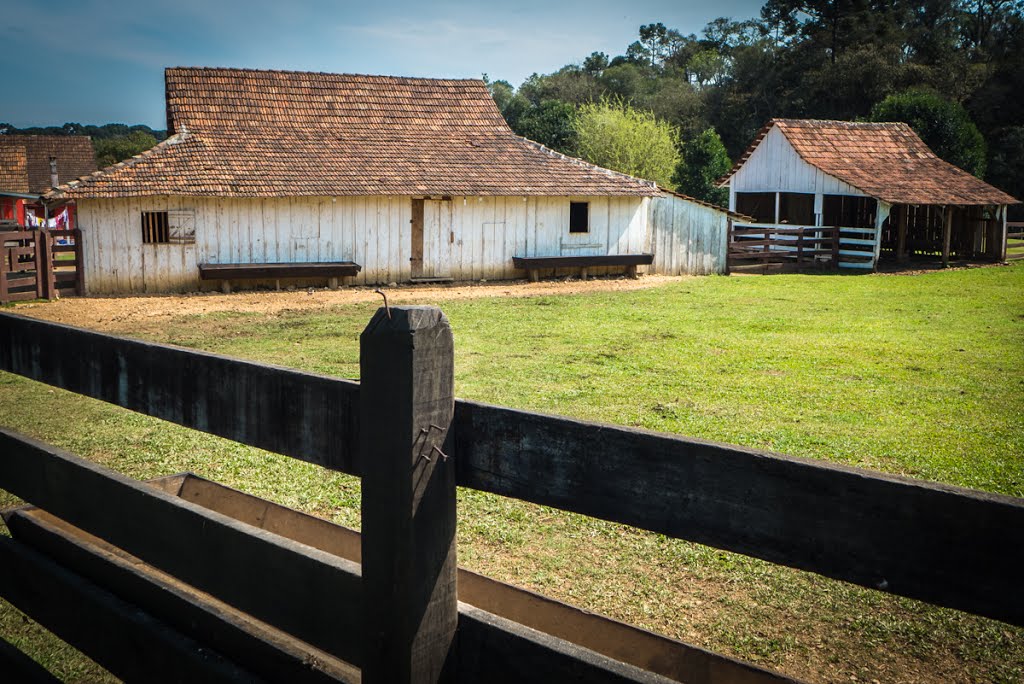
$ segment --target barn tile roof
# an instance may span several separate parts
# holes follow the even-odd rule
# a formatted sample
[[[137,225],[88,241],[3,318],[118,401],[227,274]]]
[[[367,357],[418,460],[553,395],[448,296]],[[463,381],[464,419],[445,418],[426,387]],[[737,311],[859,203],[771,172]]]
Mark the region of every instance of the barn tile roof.
[[[773,119],[760,132],[751,146],[723,181],[735,174],[772,127],[776,125],[802,159],[824,172],[843,181],[869,195],[890,203],[926,205],[998,205],[1019,203],[1016,199],[940,158],[926,146],[910,126],[904,123],[869,123],[813,120]]]
[[[96,161],[91,139],[86,136],[2,135],[0,139],[0,190],[37,194],[44,193],[51,189],[50,157],[55,158],[57,162],[58,182],[71,180],[96,171]]]
[[[165,72],[169,138],[146,153],[64,186],[52,195],[74,198],[168,195],[252,197],[372,195],[656,195],[655,184],[567,157],[514,134],[505,122],[482,81],[208,68],[169,68]]]

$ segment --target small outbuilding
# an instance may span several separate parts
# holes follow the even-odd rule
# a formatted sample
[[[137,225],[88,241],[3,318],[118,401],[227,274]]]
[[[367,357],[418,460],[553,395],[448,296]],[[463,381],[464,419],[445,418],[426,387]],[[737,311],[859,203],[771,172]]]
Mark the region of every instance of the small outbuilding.
[[[837,121],[773,119],[764,128],[721,184],[730,188],[730,209],[755,218],[754,224],[735,226],[751,243],[766,248],[760,229],[779,230],[788,238],[817,235],[817,242],[810,245],[812,253],[825,242],[832,228],[838,237],[833,256],[843,268],[876,269],[880,258],[890,257],[902,263],[914,257],[940,258],[945,265],[952,259],[977,259],[998,261],[1006,258],[1006,208],[1018,200],[936,156],[906,123],[866,123]]]
[[[210,68],[170,68],[165,71],[168,138],[147,152],[52,191],[50,200],[76,199],[82,227],[88,231],[84,246],[87,288],[92,293],[195,290],[216,280],[273,281],[282,275],[326,279],[348,276],[352,284],[518,278],[531,273],[613,273],[636,269],[669,272],[724,272],[729,216],[727,211],[667,193],[652,183],[571,158],[513,134],[481,81]],[[655,255],[654,246],[676,251]]]

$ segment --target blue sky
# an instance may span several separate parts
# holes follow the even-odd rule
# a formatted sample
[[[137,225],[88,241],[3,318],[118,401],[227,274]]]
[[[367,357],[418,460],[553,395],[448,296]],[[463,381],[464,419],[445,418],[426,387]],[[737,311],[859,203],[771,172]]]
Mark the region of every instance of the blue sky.
[[[547,73],[596,51],[620,55],[636,37],[639,25],[660,21],[685,33],[699,32],[708,21],[719,16],[746,18],[756,15],[764,0],[721,0],[705,2],[626,0],[478,2],[454,1],[366,0],[229,0],[4,0],[0,62],[4,94],[0,98],[0,120],[16,126],[119,122],[164,127],[163,68],[169,66],[217,66],[434,77],[480,77],[481,73],[518,85],[533,72]]]

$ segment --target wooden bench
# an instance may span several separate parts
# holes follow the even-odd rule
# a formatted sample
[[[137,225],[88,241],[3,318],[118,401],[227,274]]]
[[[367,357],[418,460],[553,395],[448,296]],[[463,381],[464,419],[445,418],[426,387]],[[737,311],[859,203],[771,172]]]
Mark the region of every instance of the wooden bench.
[[[333,289],[338,288],[338,279],[357,275],[361,269],[361,265],[350,261],[335,262],[266,263],[241,263],[219,264],[205,263],[198,266],[201,280],[221,280],[223,292],[231,292],[230,280],[243,279],[275,279],[277,289],[280,289],[280,278],[327,278],[329,287]]]
[[[563,256],[525,257],[513,256],[513,263],[515,268],[528,270],[531,282],[538,282],[540,269],[574,268],[580,268],[582,279],[587,280],[589,267],[606,267],[625,266],[627,275],[635,278],[637,274],[637,266],[653,264],[654,254],[625,254],[623,255]]]

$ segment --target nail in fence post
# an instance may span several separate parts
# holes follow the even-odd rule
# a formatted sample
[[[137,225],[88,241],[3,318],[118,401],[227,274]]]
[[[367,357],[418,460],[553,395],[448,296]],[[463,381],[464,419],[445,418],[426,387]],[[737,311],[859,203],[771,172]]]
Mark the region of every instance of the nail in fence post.
[[[456,515],[454,459],[433,458],[435,447],[443,451],[453,416],[453,340],[447,317],[436,307],[391,307],[390,314],[381,307],[360,336],[360,433],[362,478],[362,575],[365,630],[362,680],[365,684],[450,681],[454,658],[450,658],[458,619],[456,585]]]

